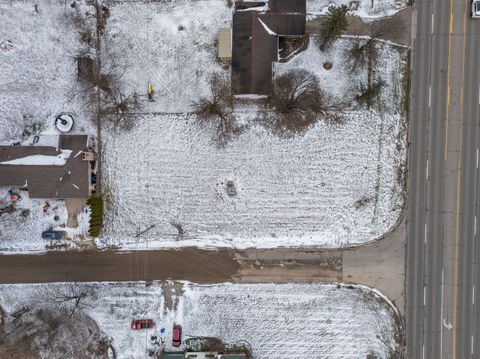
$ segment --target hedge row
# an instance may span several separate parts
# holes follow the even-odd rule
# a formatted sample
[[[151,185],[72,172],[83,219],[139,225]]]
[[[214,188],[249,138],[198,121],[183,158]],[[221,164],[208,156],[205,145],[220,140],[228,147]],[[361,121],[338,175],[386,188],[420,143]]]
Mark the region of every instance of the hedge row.
[[[96,197],[92,197],[87,200],[87,204],[90,206],[91,212],[90,221],[90,225],[88,234],[93,237],[98,237],[100,233],[101,229],[103,225],[103,202],[102,198]]]

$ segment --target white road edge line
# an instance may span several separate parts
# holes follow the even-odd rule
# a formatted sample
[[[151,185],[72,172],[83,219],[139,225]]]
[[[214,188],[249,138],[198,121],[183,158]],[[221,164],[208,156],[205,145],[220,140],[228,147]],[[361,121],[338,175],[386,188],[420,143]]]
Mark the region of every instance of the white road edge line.
[[[424,241],[426,244],[427,240],[427,223],[425,223],[424,228]]]
[[[428,175],[429,169],[428,171],[429,167],[429,165],[428,167],[429,162],[427,158],[426,165],[426,174],[425,179],[428,180]]]
[[[429,105],[429,109],[431,106],[431,84],[429,87],[429,97],[428,101]],[[480,97],[479,95],[479,99],[480,101]],[[480,95],[480,92],[479,93]]]
[[[443,306],[444,300],[444,269],[442,265],[441,287],[441,321],[440,326],[441,330],[440,339],[440,353],[442,353],[442,358],[443,356],[443,320],[444,310]]]
[[[432,13],[432,17],[431,28],[431,32],[433,35],[434,31],[434,13]]]
[[[479,105],[480,103],[480,85],[479,87]]]
[[[424,286],[424,290],[423,303],[425,306],[426,302],[426,286]]]
[[[475,216],[474,219],[474,236],[476,235],[477,221],[477,216]]]
[[[478,170],[479,160],[479,150],[477,147],[476,152],[476,167]]]
[[[475,304],[475,285],[473,285],[472,290],[472,304]]]

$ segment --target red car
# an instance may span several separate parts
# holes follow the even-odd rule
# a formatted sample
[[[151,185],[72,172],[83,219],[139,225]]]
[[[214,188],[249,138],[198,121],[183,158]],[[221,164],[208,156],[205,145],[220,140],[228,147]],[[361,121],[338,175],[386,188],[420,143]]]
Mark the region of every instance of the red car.
[[[131,329],[134,330],[138,330],[150,328],[153,326],[153,320],[149,319],[138,319],[140,320],[135,320],[131,322]]]
[[[181,345],[182,327],[179,325],[175,324],[173,328],[172,341],[173,348],[174,347],[178,347]]]

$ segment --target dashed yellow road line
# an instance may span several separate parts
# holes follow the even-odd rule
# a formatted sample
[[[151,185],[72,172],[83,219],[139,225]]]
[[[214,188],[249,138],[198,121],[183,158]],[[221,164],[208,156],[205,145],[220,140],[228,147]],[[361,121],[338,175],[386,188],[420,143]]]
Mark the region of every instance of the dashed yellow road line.
[[[445,139],[444,161],[447,161],[448,137],[449,112],[450,99],[450,95],[451,91],[450,86],[451,61],[451,41],[453,29],[453,0],[450,0],[450,12],[449,25],[448,48],[448,54],[447,77],[447,92],[446,115]]]
[[[463,136],[463,108],[464,90],[466,46],[467,31],[466,27],[467,21],[467,14],[468,10],[464,11],[463,28],[464,37],[463,46],[462,71],[462,76],[460,96],[460,147],[459,157],[457,164],[457,190],[456,213],[456,245],[454,267],[454,310],[452,326],[452,341],[453,359],[456,359],[456,327],[458,307],[457,309],[458,301],[458,282],[459,260],[460,236],[460,205],[461,175],[462,154]]]

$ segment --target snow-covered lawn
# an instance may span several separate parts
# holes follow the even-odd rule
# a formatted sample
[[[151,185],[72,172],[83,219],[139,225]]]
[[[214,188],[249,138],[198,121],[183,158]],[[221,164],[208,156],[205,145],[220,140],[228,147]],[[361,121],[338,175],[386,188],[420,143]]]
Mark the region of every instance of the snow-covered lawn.
[[[216,38],[220,27],[231,26],[232,10],[228,8],[226,0],[203,0],[199,1],[181,0],[182,1],[149,2],[135,1],[113,3],[110,7],[111,14],[108,22],[106,35],[103,42],[105,50],[104,60],[107,64],[113,60],[116,71],[123,74],[122,79],[125,94],[135,92],[143,97],[142,106],[145,111],[180,112],[189,111],[191,101],[197,100],[199,96],[206,94],[208,90],[207,79],[212,72],[223,70],[217,60]],[[146,97],[148,84],[152,84],[155,102],[147,102]]]
[[[45,0],[40,2],[33,0],[12,1],[0,1],[0,64],[0,143],[20,141],[24,123],[39,122],[45,131],[55,132],[54,123],[56,116],[64,112],[71,113],[75,120],[74,132],[93,133],[90,109],[82,102],[78,93],[76,74],[77,69],[76,56],[88,51],[80,40],[80,30],[76,26],[74,20],[77,9],[73,9],[62,0]],[[77,6],[80,14],[85,14],[89,9]]]
[[[96,321],[101,331],[111,338],[118,358],[139,358],[146,355],[146,350],[154,348],[149,336],[156,335],[171,349],[171,330],[174,323],[182,324],[184,336],[216,336],[228,344],[244,340],[251,345],[255,359],[312,357],[352,359],[364,358],[369,354],[375,357],[387,359],[398,353],[398,318],[394,310],[382,297],[366,288],[315,284],[222,284],[206,286],[186,283],[182,286],[155,282],[147,285],[139,283],[98,283],[84,284],[91,289],[82,306],[84,312]],[[0,285],[0,305],[8,314],[23,307],[52,304],[54,295],[65,290],[66,284],[37,285]],[[131,331],[130,326],[131,319],[149,318],[155,320],[155,328],[143,331]],[[165,333],[161,334],[160,328],[165,328]],[[162,288],[168,288],[165,293]]]

